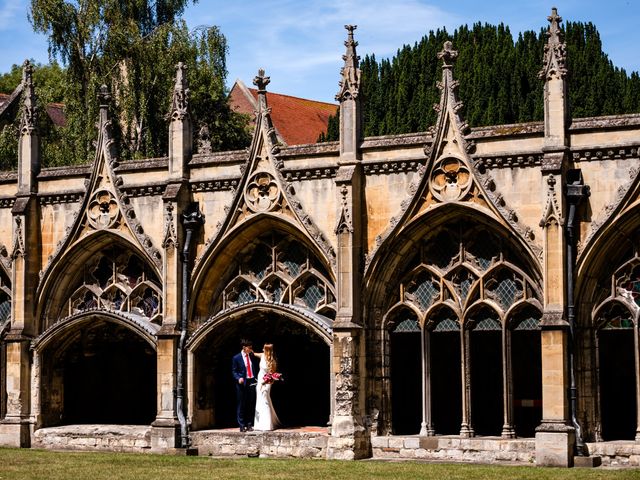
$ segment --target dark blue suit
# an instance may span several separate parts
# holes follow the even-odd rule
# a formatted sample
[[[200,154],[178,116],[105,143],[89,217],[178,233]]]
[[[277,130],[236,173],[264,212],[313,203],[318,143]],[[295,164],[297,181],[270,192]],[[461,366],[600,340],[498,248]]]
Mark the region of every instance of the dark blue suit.
[[[237,420],[238,424],[241,429],[253,427],[254,418],[255,412],[257,376],[259,371],[259,359],[252,353],[249,354],[253,378],[247,379],[247,369],[245,363],[243,354],[239,353],[232,358],[232,373],[236,384],[237,402]],[[244,379],[244,383],[239,383],[239,379]]]

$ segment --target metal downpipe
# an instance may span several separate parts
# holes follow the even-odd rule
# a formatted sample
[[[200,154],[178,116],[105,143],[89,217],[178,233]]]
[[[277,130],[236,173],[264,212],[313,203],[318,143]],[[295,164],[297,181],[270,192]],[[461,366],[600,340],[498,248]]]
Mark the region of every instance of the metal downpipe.
[[[185,348],[187,332],[187,326],[188,308],[190,296],[189,293],[189,276],[190,272],[189,265],[192,248],[192,241],[194,234],[204,222],[204,217],[199,210],[197,203],[194,204],[182,215],[183,227],[185,231],[185,237],[181,256],[182,266],[182,297],[181,306],[180,333],[177,354],[177,380],[176,403],[177,416],[180,426],[180,448],[188,448],[190,444],[186,414],[186,404],[185,400],[186,384],[186,373],[187,361]]]
[[[567,188],[566,193],[569,209],[565,229],[567,238],[566,249],[567,293],[567,320],[569,324],[568,358],[570,377],[570,383],[569,392],[571,421],[574,428],[576,437],[575,452],[576,456],[587,456],[588,454],[583,436],[582,428],[577,419],[577,389],[575,361],[576,335],[576,320],[574,292],[575,286],[575,260],[574,256],[576,239],[575,231],[576,213],[577,207],[583,198],[589,195],[589,187],[584,185],[580,170],[570,170],[567,174]]]

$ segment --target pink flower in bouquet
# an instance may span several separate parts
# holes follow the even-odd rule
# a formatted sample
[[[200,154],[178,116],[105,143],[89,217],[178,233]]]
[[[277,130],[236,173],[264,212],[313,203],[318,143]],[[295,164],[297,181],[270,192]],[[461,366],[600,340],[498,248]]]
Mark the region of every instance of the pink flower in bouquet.
[[[274,373],[266,373],[263,378],[263,382],[266,384],[272,384],[277,381],[284,381],[283,377],[282,379],[282,374],[277,372],[272,372]]]

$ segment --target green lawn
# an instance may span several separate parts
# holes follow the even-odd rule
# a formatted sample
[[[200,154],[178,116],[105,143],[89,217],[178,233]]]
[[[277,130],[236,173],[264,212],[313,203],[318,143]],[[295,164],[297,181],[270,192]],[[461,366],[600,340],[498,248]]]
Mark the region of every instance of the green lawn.
[[[438,480],[505,479],[640,479],[640,469],[559,469],[526,467],[438,464],[410,462],[389,462],[369,461],[347,462],[316,460],[250,459],[216,459],[205,457],[183,457],[142,454],[65,452],[0,448],[0,480],[44,479],[49,480],[69,479],[76,480],[96,480],[147,479],[151,480],[246,479],[258,478],[263,480],[292,479],[318,480],[327,478],[338,479],[434,479]]]

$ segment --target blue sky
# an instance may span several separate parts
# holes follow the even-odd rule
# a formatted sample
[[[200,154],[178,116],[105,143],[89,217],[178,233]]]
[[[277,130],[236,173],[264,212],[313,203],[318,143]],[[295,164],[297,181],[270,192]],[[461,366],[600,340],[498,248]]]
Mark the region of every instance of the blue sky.
[[[430,30],[445,26],[450,31],[462,24],[470,24],[478,21],[496,24],[504,21],[511,29],[512,33],[544,26],[552,6],[556,6],[563,19],[575,21],[592,21],[599,29],[605,50],[616,65],[631,71],[640,69],[640,0],[559,0],[555,1],[453,0],[202,0],[184,13],[190,29],[202,25],[218,25],[228,40],[228,84],[239,78],[249,85],[259,68],[263,67],[271,78],[270,91],[331,102],[338,89],[339,71],[344,51],[345,24],[357,24],[358,54],[375,53],[378,58],[392,55],[402,44],[414,42]],[[46,36],[33,34],[28,18],[29,0],[0,0],[0,71],[7,71],[12,64],[31,58],[44,63],[48,61]]]

